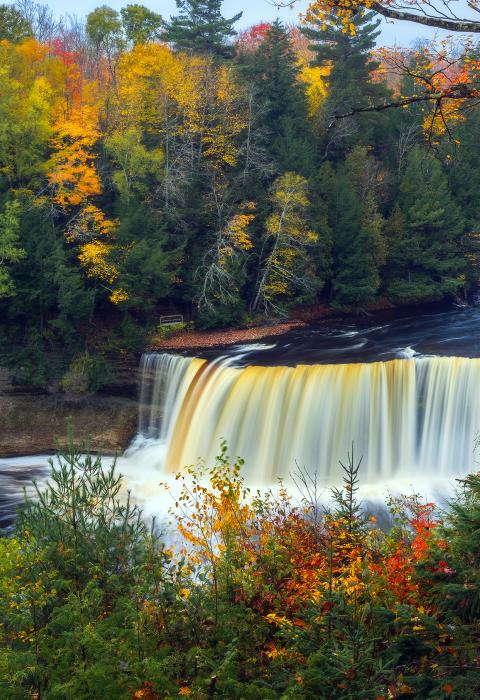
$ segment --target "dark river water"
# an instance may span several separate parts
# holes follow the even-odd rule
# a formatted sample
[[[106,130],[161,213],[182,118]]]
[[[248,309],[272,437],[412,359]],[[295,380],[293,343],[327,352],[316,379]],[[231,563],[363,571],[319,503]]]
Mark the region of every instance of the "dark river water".
[[[24,501],[24,490],[30,495],[34,494],[33,481],[37,481],[40,487],[45,480],[48,470],[48,456],[31,456],[18,458],[0,458],[0,532],[10,527],[14,519],[17,508]]]
[[[344,319],[334,319],[261,341],[258,350],[252,349],[242,359],[242,364],[264,365],[330,364],[383,361],[427,355],[471,357],[480,357],[480,305],[466,308],[438,306],[421,312],[417,309],[381,312],[370,315]],[[222,354],[244,353],[249,345],[236,345]],[[204,353],[205,358],[214,353]]]
[[[267,365],[330,364],[383,361],[424,356],[445,356],[480,357],[480,306],[464,307],[439,307],[376,313],[371,315],[352,318],[333,319],[249,345],[237,345],[222,351],[218,349],[198,354],[209,359],[225,354],[234,357],[234,365]],[[32,479],[44,481],[48,472],[47,457],[41,456],[35,457],[3,458],[0,454],[0,529],[7,527],[12,523],[16,507],[22,500],[22,492],[24,487],[31,491]]]

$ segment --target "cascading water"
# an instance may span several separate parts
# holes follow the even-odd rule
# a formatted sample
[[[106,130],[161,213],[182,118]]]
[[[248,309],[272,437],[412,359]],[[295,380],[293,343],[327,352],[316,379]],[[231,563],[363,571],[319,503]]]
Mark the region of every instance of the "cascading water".
[[[140,368],[141,380],[141,387],[139,403],[139,436],[146,439],[166,440],[169,432],[169,426],[174,422],[176,415],[176,409],[181,403],[183,396],[183,389],[188,383],[184,382],[185,375],[191,363],[190,359],[172,355],[151,353],[142,355]]]
[[[298,465],[312,472],[316,469],[325,486],[338,481],[341,475],[339,464],[353,440],[357,454],[363,455],[363,481],[370,484],[414,477],[451,478],[472,469],[474,440],[480,427],[480,359],[425,357],[369,363],[285,367],[231,366],[231,360],[211,362],[152,352],[143,357],[139,428],[141,439],[148,438],[148,449],[137,442],[133,450],[137,459],[144,448],[143,463],[173,473],[201,459],[212,463],[222,438],[227,440],[230,454],[245,458],[247,474],[253,481],[268,483],[292,473]]]

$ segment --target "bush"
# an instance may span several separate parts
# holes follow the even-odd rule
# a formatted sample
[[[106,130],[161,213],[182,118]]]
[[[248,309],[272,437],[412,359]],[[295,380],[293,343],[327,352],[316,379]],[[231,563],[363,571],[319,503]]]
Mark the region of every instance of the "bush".
[[[180,332],[191,328],[190,324],[183,322],[176,322],[178,323],[165,324],[161,324],[157,327],[156,334],[160,340],[165,341],[171,338]]]
[[[209,309],[205,308],[199,311],[195,319],[195,327],[202,330],[228,328],[245,324],[246,316],[245,306],[242,300],[236,299],[230,303],[223,304],[219,303],[214,307]]]
[[[112,377],[112,373],[111,368],[106,359],[100,356],[94,356],[86,353],[81,355],[77,355],[72,361],[67,371],[62,378],[61,383],[63,391],[78,396],[96,392],[108,383]]]
[[[329,509],[318,508],[316,481],[303,472],[297,478],[303,497],[297,505],[281,484],[278,493],[250,494],[242,476],[243,460],[230,460],[224,443],[213,467],[192,467],[177,476],[171,515],[182,540],[167,548],[153,526],[148,528],[139,511],[122,492],[122,478],[97,458],[70,450],[53,464],[49,485],[28,502],[17,521],[13,539],[0,538],[0,697],[10,700],[36,696],[48,700],[107,698],[112,700],[193,698],[197,700],[384,700],[396,697],[408,700],[475,700],[480,692],[479,634],[480,606],[478,525],[480,510],[480,477],[468,477],[445,518],[439,521],[434,505],[414,496],[391,499],[392,529],[383,533],[363,511],[357,497],[359,466],[350,454],[342,488],[333,490]]]

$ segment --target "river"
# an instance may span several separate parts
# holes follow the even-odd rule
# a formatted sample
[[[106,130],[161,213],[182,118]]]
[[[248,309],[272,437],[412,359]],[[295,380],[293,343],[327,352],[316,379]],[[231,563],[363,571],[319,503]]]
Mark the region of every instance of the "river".
[[[227,440],[231,453],[245,458],[249,482],[263,485],[287,478],[298,466],[318,473],[324,486],[339,482],[342,473],[338,465],[353,441],[357,452],[363,456],[362,479],[371,494],[394,482],[399,489],[409,485],[420,490],[442,490],[441,483],[453,481],[475,467],[474,444],[480,428],[480,307],[439,307],[420,314],[416,311],[388,312],[352,319],[332,320],[257,343],[207,351],[194,358],[153,353],[142,358],[142,386],[139,402],[139,434],[119,464],[133,493],[145,504],[159,481],[184,465],[196,462],[199,457],[212,461],[223,437]],[[0,526],[9,524],[23,487],[36,478],[44,481],[48,473],[46,456],[0,459]]]

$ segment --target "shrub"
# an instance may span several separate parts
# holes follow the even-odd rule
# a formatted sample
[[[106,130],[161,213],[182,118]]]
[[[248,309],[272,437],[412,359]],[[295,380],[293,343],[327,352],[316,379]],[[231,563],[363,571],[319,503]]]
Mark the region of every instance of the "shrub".
[[[94,356],[86,353],[81,355],[77,355],[72,361],[68,369],[65,373],[61,381],[62,389],[66,392],[75,395],[83,395],[90,392],[94,393],[103,387],[111,380],[112,374],[111,368],[105,358],[98,356]]]
[[[160,340],[165,341],[171,338],[182,331],[186,330],[190,330],[193,328],[193,324],[189,322],[179,322],[175,323],[159,325],[157,328],[156,335]]]
[[[474,700],[480,692],[478,534],[480,503],[479,476],[468,477],[442,521],[433,504],[414,496],[390,499],[393,526],[387,533],[376,527],[357,501],[359,465],[349,454],[343,487],[332,490],[330,507],[322,510],[317,501],[317,482],[302,472],[297,479],[302,495],[298,504],[281,484],[277,493],[250,493],[242,475],[243,460],[231,460],[224,443],[213,466],[192,467],[177,476],[170,513],[183,540],[168,548],[154,526],[148,528],[139,509],[130,502],[114,465],[106,468],[101,459],[70,450],[52,465],[50,483],[21,511],[13,538],[0,540],[0,696],[9,700],[27,697],[57,698],[170,699],[178,697],[263,700],[378,700],[397,697],[413,700]]]

